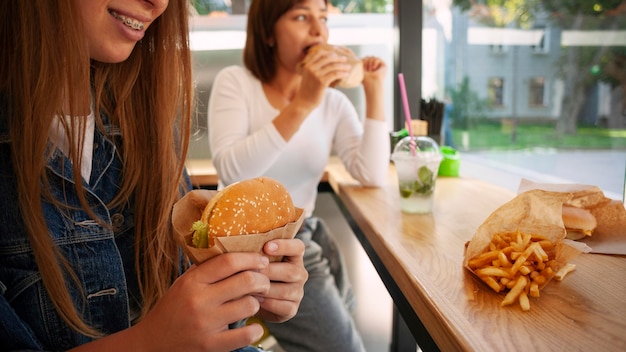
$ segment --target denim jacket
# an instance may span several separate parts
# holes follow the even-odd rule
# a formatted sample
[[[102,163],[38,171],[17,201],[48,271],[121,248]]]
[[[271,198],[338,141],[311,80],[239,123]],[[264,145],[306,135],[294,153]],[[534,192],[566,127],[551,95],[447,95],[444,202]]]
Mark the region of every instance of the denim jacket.
[[[96,129],[94,137],[93,161],[90,184],[84,184],[87,200],[98,217],[104,220],[109,226],[102,226],[93,221],[82,208],[75,191],[71,163],[61,151],[56,150],[46,165],[53,196],[73,206],[73,210],[59,209],[48,202],[42,202],[45,217],[51,236],[78,276],[85,299],[81,297],[81,291],[71,286],[70,291],[76,307],[81,307],[81,312],[86,322],[107,335],[130,327],[140,305],[140,295],[134,263],[134,219],[132,211],[132,200],[124,207],[110,209],[106,206],[118,193],[122,178],[121,162],[115,143],[106,137],[121,138],[120,131],[103,117],[106,136]],[[8,131],[5,102],[0,94],[0,351],[23,350],[66,350],[93,340],[72,330],[57,313],[45,289],[26,234],[18,205],[17,182],[11,158],[11,143]],[[257,352],[262,350],[251,345],[235,350],[239,352]],[[184,176],[188,189],[191,184],[186,172]],[[231,327],[242,326],[241,320]]]
[[[92,205],[98,217],[105,220],[109,228],[97,224],[82,210],[74,188],[71,164],[65,155],[57,149],[47,163],[47,172],[53,196],[75,206],[77,210],[59,209],[47,201],[42,201],[45,218],[53,239],[75,272],[81,285],[79,290],[72,284],[70,291],[86,322],[107,334],[127,328],[131,325],[132,312],[137,310],[139,293],[134,264],[133,214],[131,205],[110,210],[107,205],[119,191],[122,175],[121,163],[114,144],[96,129],[94,140],[93,164],[90,184],[84,184],[88,203]],[[73,331],[57,313],[52,302],[45,289],[26,234],[18,205],[17,182],[11,158],[11,143],[8,132],[6,111],[0,103],[0,345],[2,350],[64,350],[87,342],[91,339]],[[119,130],[114,126],[106,124],[108,135],[119,136]],[[83,301],[81,291],[86,295]]]

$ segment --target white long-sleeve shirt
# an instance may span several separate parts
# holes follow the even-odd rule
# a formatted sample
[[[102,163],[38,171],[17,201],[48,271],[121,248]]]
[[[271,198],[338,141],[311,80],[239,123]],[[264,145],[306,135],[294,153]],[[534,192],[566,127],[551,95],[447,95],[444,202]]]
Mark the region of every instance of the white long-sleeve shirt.
[[[217,171],[220,187],[239,181],[255,177],[264,176],[276,179],[288,189],[296,206],[304,209],[307,217],[312,215],[316,201],[318,184],[331,155],[336,154],[344,164],[351,176],[366,186],[380,186],[385,182],[389,163],[389,136],[385,121],[366,118],[362,124],[350,100],[342,92],[331,88],[327,89],[322,103],[308,116],[294,136],[287,142],[281,136],[271,121],[280,113],[269,102],[264,93],[261,82],[246,69],[239,66],[230,66],[219,72],[214,81],[208,104],[208,119],[209,139],[213,163]]]

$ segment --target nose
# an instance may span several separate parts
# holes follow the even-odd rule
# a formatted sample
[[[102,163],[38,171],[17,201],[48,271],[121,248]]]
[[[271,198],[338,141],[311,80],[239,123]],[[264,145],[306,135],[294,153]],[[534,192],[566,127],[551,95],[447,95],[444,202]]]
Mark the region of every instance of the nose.
[[[324,24],[318,19],[313,19],[311,22],[310,30],[310,34],[313,36],[318,36],[322,34]]]

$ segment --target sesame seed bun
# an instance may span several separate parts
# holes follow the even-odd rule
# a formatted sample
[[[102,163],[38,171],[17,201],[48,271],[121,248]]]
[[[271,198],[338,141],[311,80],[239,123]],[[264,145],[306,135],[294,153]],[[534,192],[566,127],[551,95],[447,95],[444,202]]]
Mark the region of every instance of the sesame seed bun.
[[[565,205],[563,205],[562,212],[563,222],[567,233],[566,238],[576,240],[581,239],[587,236],[591,236],[597,225],[597,220],[588,210],[581,208]]]
[[[341,56],[345,56],[348,60],[347,63],[351,65],[351,70],[348,76],[344,78],[331,83],[330,87],[353,88],[359,86],[363,80],[363,76],[364,74],[362,61],[354,55],[354,53],[349,49],[345,47],[332,45],[324,43],[320,43],[310,48],[307,53],[307,56],[323,50],[328,51],[332,51]],[[299,64],[297,70],[301,71],[302,64]]]
[[[201,221],[208,224],[208,237],[217,237],[264,233],[283,226],[296,220],[296,211],[291,196],[285,187],[276,180],[265,177],[258,177],[229,185],[217,193],[206,206],[202,214]]]

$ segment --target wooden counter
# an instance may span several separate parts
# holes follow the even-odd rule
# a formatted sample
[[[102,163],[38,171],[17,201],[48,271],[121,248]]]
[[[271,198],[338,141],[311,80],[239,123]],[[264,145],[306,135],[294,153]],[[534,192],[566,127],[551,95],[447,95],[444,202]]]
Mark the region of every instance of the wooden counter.
[[[373,263],[391,295],[397,309],[422,350],[467,351],[626,351],[626,257],[594,254],[583,254],[571,261],[578,267],[561,282],[551,281],[541,292],[541,298],[531,298],[531,310],[525,313],[516,305],[505,307],[500,306],[503,295],[494,292],[462,268],[464,245],[490,213],[515,196],[511,191],[477,180],[465,178],[438,178],[433,213],[428,215],[411,215],[400,212],[395,172],[391,166],[387,186],[378,189],[361,187],[351,178],[337,159],[331,159],[324,177],[334,191],[340,207]],[[189,171],[195,184],[217,182],[212,164],[205,162],[197,164],[189,163]]]
[[[192,159],[186,161],[186,166],[189,173],[192,185],[198,187],[202,187],[213,188],[217,187],[218,183],[218,179],[217,172],[210,159]]]
[[[380,189],[363,188],[352,182],[338,182],[336,193],[352,225],[386,285],[401,315],[423,350],[466,351],[626,351],[626,257],[592,254],[583,254],[572,260],[578,267],[561,282],[553,280],[541,292],[541,298],[531,298],[531,311],[523,312],[517,304],[506,307],[499,306],[504,295],[494,292],[462,267],[464,246],[488,215],[515,196],[512,192],[474,179],[460,178],[441,178],[437,181],[433,214],[426,215],[411,215],[400,212],[396,176],[391,166],[387,185]],[[345,178],[340,171],[338,177]]]
[[[217,172],[210,159],[191,159],[186,161],[186,166],[189,173],[192,185],[196,187],[216,188],[218,184],[218,179]],[[324,173],[320,182],[329,182],[329,168],[334,168],[335,178],[339,177],[341,179],[349,179],[349,175],[345,169],[342,170],[341,162],[336,158],[332,157],[326,170]],[[336,181],[334,181],[334,185],[336,185]]]

